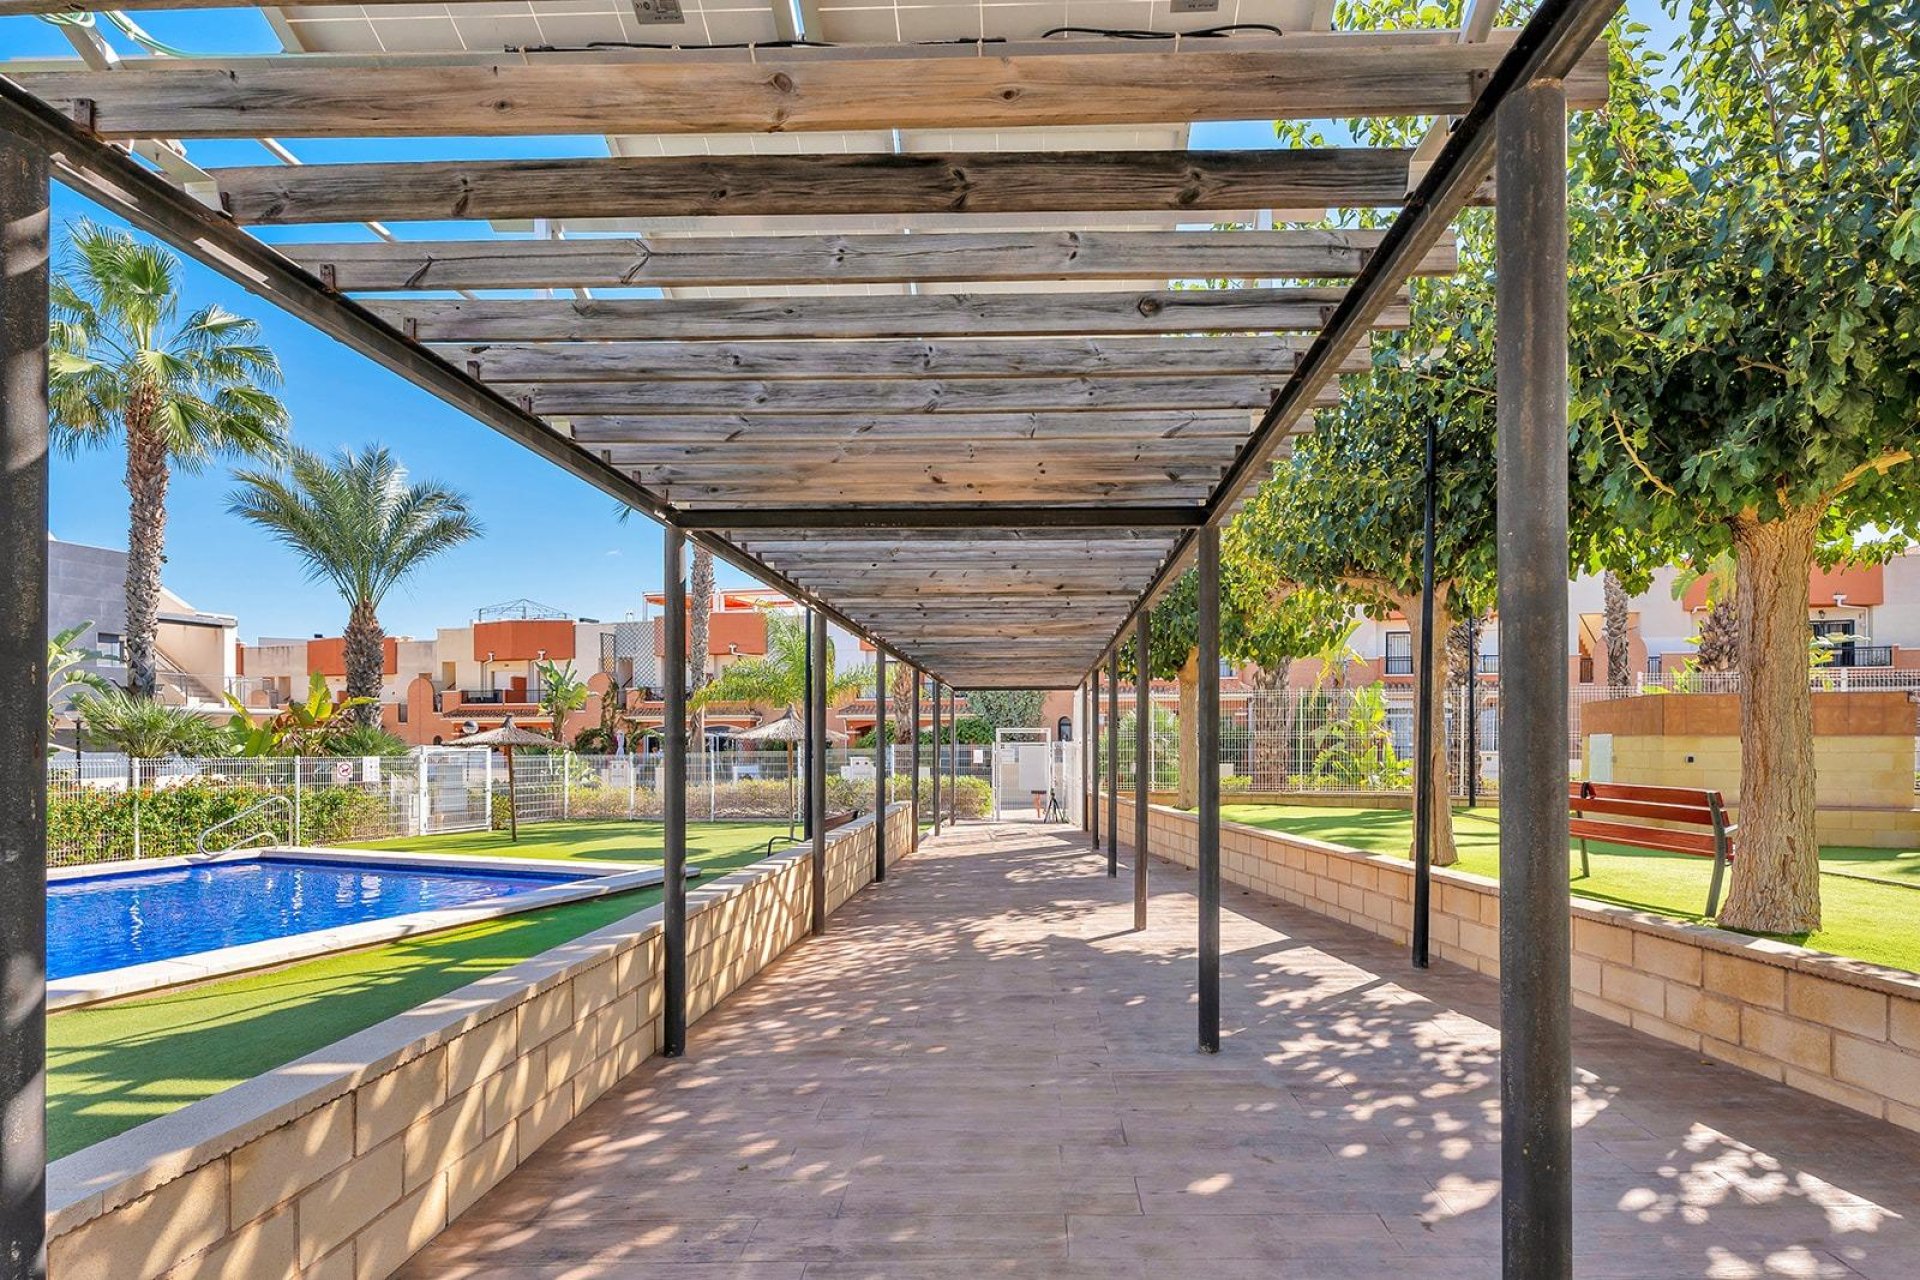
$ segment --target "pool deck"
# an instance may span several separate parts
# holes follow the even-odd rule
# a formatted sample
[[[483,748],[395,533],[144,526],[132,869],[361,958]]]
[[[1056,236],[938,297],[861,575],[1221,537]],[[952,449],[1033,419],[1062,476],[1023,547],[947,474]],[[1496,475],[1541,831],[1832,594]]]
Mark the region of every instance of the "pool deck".
[[[974,1280],[983,1276],[1344,1280],[1419,1272],[1456,1280],[1499,1272],[1497,986],[1453,965],[1415,972],[1397,947],[1332,921],[1228,887],[1223,932],[1223,1053],[1194,1053],[1192,874],[1156,861],[1150,929],[1132,933],[1128,876],[1111,881],[1078,832],[1019,823],[969,823],[934,841],[692,1029],[687,1059],[652,1062],[616,1087],[465,1214],[401,1272],[412,1280],[848,1280]],[[1583,1277],[1920,1276],[1920,1137],[1592,1017],[1576,1015],[1576,1272]]]

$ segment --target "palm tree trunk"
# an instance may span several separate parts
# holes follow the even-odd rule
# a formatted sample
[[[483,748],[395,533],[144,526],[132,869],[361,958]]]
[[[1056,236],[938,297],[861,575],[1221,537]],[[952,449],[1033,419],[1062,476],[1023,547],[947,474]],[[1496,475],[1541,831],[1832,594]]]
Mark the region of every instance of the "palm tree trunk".
[[[1738,841],[1729,894],[1719,919],[1724,926],[1749,932],[1799,934],[1819,929],[1821,918],[1811,695],[1808,673],[1808,619],[1809,585],[1822,510],[1804,507],[1770,521],[1742,520],[1735,525],[1737,616],[1739,651],[1742,766]]]
[[[693,547],[689,601],[691,615],[689,629],[690,694],[698,694],[707,683],[710,641],[710,625],[715,584],[713,553],[707,548],[697,543]],[[694,720],[695,740],[702,751],[707,749],[705,729],[706,714],[704,707],[696,711]]]
[[[1630,622],[1630,601],[1618,574],[1608,570],[1603,576],[1603,592],[1604,600],[1603,631],[1606,653],[1607,683],[1610,689],[1626,688],[1632,685],[1629,630]]]
[[[157,685],[157,617],[162,584],[169,471],[165,436],[152,424],[153,399],[150,391],[137,388],[128,404],[125,419],[127,457],[125,477],[129,496],[130,517],[125,592],[126,624],[124,638],[129,691],[144,697],[154,697]]]
[[[378,725],[380,712],[378,703],[384,666],[384,634],[373,604],[363,600],[354,602],[344,634],[345,663],[347,674],[347,696],[375,699],[371,703],[353,708],[351,714],[356,723],[370,727]]]

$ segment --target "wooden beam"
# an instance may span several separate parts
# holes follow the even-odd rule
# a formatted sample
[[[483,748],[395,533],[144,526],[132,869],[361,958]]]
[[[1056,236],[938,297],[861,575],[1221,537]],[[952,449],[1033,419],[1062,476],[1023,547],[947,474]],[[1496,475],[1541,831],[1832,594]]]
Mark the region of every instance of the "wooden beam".
[[[1168,340],[1164,338],[838,341],[506,343],[437,346],[435,354],[487,382],[603,382],[684,379],[853,379],[864,381],[931,378],[1241,376],[1287,377],[1311,341],[1300,334],[1274,337],[1209,336]],[[1370,368],[1370,350],[1364,341],[1348,357],[1341,371],[1358,374]]]
[[[1071,46],[1032,55],[982,57],[974,46],[936,57],[914,47],[884,46],[832,58],[810,51],[759,51],[752,61],[679,54],[647,61],[618,55],[517,55],[483,63],[461,57],[345,67],[330,59],[306,57],[122,67],[111,72],[21,72],[15,77],[28,90],[55,104],[86,103],[101,136],[221,138],[753,133],[1150,124],[1211,120],[1443,115],[1463,112],[1509,42],[1461,46],[1449,30],[1296,38],[1254,46],[1080,52]],[[1607,98],[1603,51],[1582,62],[1568,86],[1577,106],[1601,106]]]
[[[804,215],[1105,212],[1307,209],[1397,206],[1404,197],[1409,150],[1347,148],[1238,151],[1015,152],[671,157],[471,161],[233,167],[213,171],[223,207],[242,225],[414,221]]]
[[[1129,410],[1264,409],[1271,401],[1278,381],[1272,378],[1227,376],[1176,378],[1045,378],[859,381],[846,379],[769,381],[717,380],[618,382],[501,383],[495,389],[546,417],[602,414],[695,416],[766,412],[787,415],[828,414],[913,414]]]
[[[1184,438],[1243,439],[1252,427],[1252,413],[1232,410],[1154,412],[954,414],[930,415],[730,415],[673,417],[669,415],[606,415],[569,419],[568,428],[574,441],[594,451],[618,443],[733,444],[746,447],[811,443],[890,442],[909,448],[950,441],[1011,442],[1100,438],[1118,443],[1167,441]]]
[[[382,300],[366,302],[366,309],[423,343],[709,340],[912,338],[1315,331],[1344,295],[1338,288],[1281,288],[1277,289],[1111,291],[1098,293],[950,294],[689,300],[613,299],[537,300]],[[1403,301],[1381,312],[1375,327],[1405,327],[1409,314]]]
[[[419,241],[282,245],[280,251],[345,292],[582,287],[605,288],[1074,280],[1229,279],[1268,280],[1352,277],[1383,234],[1366,230],[1282,229],[1259,231],[1039,231],[717,237],[633,237],[556,240]],[[1458,266],[1457,246],[1451,239],[1436,246],[1421,265],[1421,274],[1451,274]]]

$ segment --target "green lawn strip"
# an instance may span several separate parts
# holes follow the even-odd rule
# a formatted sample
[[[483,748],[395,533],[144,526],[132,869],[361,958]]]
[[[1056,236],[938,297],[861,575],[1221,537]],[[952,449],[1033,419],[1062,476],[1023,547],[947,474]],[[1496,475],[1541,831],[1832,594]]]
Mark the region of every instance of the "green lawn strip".
[[[1822,853],[1843,874],[1825,874],[1821,880],[1823,928],[1811,934],[1786,936],[1784,940],[1825,952],[1920,972],[1920,898],[1905,877],[1911,851],[1849,849]],[[1573,893],[1607,903],[1701,922],[1712,865],[1708,859],[1590,843],[1592,877],[1580,877],[1575,852]],[[1226,820],[1298,834],[1370,852],[1405,857],[1411,841],[1412,816],[1408,811],[1308,806],[1227,806],[1221,811]],[[1460,870],[1498,878],[1498,811],[1455,809],[1454,818]],[[1888,871],[1883,877],[1862,874],[1866,866]]]
[[[48,1023],[48,1135],[50,1155],[57,1158],[228,1088],[466,984],[646,908],[661,898],[657,888],[520,913],[448,931],[305,961],[283,968],[56,1014]],[[527,828],[517,849],[490,833],[381,842],[377,847],[415,851],[486,853],[517,852],[530,857],[574,857],[658,861],[658,823],[581,823]],[[770,834],[785,833],[784,824],[689,824],[689,859],[711,877],[757,861]]]

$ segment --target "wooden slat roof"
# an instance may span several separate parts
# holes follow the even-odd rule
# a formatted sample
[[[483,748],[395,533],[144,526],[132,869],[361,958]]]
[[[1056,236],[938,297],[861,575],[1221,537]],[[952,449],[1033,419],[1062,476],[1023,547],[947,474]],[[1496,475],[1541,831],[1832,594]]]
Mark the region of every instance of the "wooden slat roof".
[[[1589,49],[1599,0],[1545,0],[1533,27],[1463,44],[1455,32],[1328,33],[1326,0],[1246,0],[1241,17],[1289,30],[1162,42],[1085,35],[1036,43],[1035,17],[950,3],[888,9],[771,5],[772,21],[842,42],[884,12],[895,34],[855,46],[719,49],[588,48],[594,40],[635,42],[632,7],[464,5],[303,9],[274,16],[290,52],[273,58],[143,59],[115,70],[3,63],[5,111],[66,146],[55,173],[649,514],[672,522],[957,687],[1074,685],[1178,560],[1195,526],[1222,518],[1366,359],[1366,330],[1407,323],[1406,278],[1455,266],[1446,220],[1465,202],[1485,198],[1484,96],[1518,74],[1565,74],[1574,106],[1604,102],[1604,50]],[[1187,126],[1207,119],[1407,115],[1464,116],[1459,137],[1437,156],[1357,147],[1192,151]],[[361,138],[603,134],[605,158],[348,160]],[[329,164],[194,169],[196,138],[330,137]],[[137,172],[97,140],[135,141],[217,215]],[[910,14],[934,31],[969,21],[993,44],[925,45],[903,38]],[[1398,213],[1391,230],[1299,226],[1331,209]],[[530,24],[547,47],[484,51],[474,34]],[[716,44],[736,12],[689,0],[682,15]],[[239,228],[314,226],[277,252]],[[389,243],[328,243],[354,222],[378,223]],[[38,0],[0,0],[0,15],[44,9]]]

